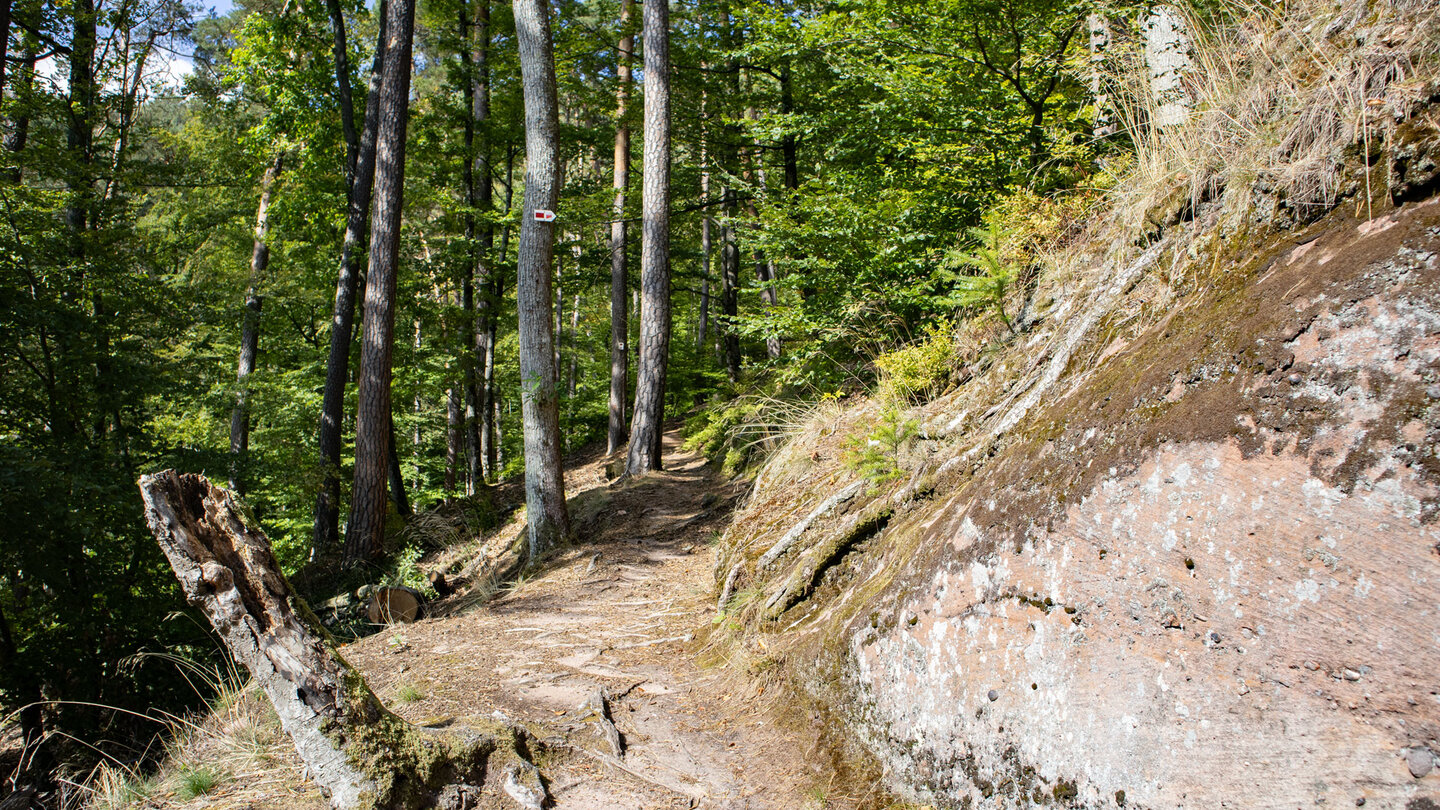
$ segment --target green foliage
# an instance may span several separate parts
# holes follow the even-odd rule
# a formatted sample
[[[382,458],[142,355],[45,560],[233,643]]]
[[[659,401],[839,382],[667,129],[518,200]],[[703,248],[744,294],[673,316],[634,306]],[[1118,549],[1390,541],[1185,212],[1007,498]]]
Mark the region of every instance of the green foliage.
[[[881,374],[879,394],[883,401],[898,404],[923,402],[938,393],[948,378],[956,358],[954,338],[949,323],[943,322],[927,327],[925,337],[920,341],[876,358],[875,363]]]
[[[900,453],[905,444],[916,435],[919,425],[918,421],[906,419],[898,407],[892,407],[884,412],[876,426],[868,435],[851,437],[846,443],[841,461],[870,483],[872,492],[887,483],[903,478],[904,473],[900,465]]]
[[[969,228],[967,232],[974,242],[971,253],[951,252],[938,274],[941,279],[953,285],[952,290],[945,300],[952,305],[961,309],[975,309],[992,311],[1012,332],[1014,327],[1005,309],[1007,291],[1016,275],[1015,270],[1003,260],[1000,231],[993,225]]]
[[[407,587],[422,593],[426,598],[433,599],[439,596],[418,563],[424,554],[421,549],[413,545],[407,547],[395,555],[390,568],[386,573],[381,584],[388,587]]]

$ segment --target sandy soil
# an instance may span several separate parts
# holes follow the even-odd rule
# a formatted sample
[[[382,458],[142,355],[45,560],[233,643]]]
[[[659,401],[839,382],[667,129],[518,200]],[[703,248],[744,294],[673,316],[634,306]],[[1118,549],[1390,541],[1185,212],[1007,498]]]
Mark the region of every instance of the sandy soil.
[[[763,678],[718,665],[703,669],[696,660],[719,660],[719,651],[702,647],[714,614],[711,545],[723,529],[740,491],[704,465],[704,458],[682,451],[673,432],[666,436],[665,471],[611,486],[604,479],[602,458],[567,470],[567,489],[579,521],[576,544],[556,554],[526,579],[483,606],[388,629],[350,645],[343,653],[365,673],[376,693],[406,719],[423,725],[450,726],[498,712],[529,725],[547,744],[542,766],[556,808],[747,808],[853,807],[832,771],[808,721],[781,721],[770,709]],[[585,700],[602,688],[625,744],[624,758],[614,759]]]

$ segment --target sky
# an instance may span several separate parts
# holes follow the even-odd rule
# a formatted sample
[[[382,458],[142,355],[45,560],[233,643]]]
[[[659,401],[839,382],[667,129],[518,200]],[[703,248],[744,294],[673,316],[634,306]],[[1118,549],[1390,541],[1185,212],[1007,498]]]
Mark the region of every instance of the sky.
[[[149,60],[148,72],[168,86],[178,89],[185,79],[194,69],[193,63],[188,54],[189,45],[177,43],[182,48],[174,52],[168,50],[158,49]],[[65,63],[52,56],[36,62],[37,76],[57,89],[62,89],[67,80]],[[222,17],[236,7],[232,0],[209,0],[195,16],[202,18],[211,14]]]

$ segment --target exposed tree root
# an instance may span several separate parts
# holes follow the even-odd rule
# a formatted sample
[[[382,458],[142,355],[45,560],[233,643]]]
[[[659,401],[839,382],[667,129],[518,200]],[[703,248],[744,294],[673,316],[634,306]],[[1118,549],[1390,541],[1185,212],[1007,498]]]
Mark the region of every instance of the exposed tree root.
[[[774,620],[811,594],[829,568],[838,562],[857,544],[883,531],[893,514],[893,508],[882,503],[865,510],[847,521],[835,534],[805,552],[795,566],[783,585],[766,601],[765,619]]]

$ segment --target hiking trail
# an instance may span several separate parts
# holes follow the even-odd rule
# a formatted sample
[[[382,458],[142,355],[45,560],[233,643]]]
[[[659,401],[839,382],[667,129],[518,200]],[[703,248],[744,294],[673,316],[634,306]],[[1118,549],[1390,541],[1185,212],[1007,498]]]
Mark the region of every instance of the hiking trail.
[[[697,664],[697,658],[718,664],[721,651],[701,649],[714,614],[712,547],[744,488],[726,481],[701,455],[683,451],[677,430],[664,435],[664,470],[612,486],[604,478],[604,460],[595,456],[567,469],[566,485],[576,526],[576,540],[488,603],[411,624],[392,626],[342,649],[391,708],[410,722],[433,726],[464,726],[467,718],[488,717],[498,712],[540,730],[549,750],[541,763],[556,809],[581,810],[608,808],[744,808],[853,807],[853,799],[835,794],[838,782],[811,718],[781,723],[775,713],[765,674]],[[606,693],[610,715],[624,740],[623,760],[613,757],[592,706],[585,705],[600,688]]]

